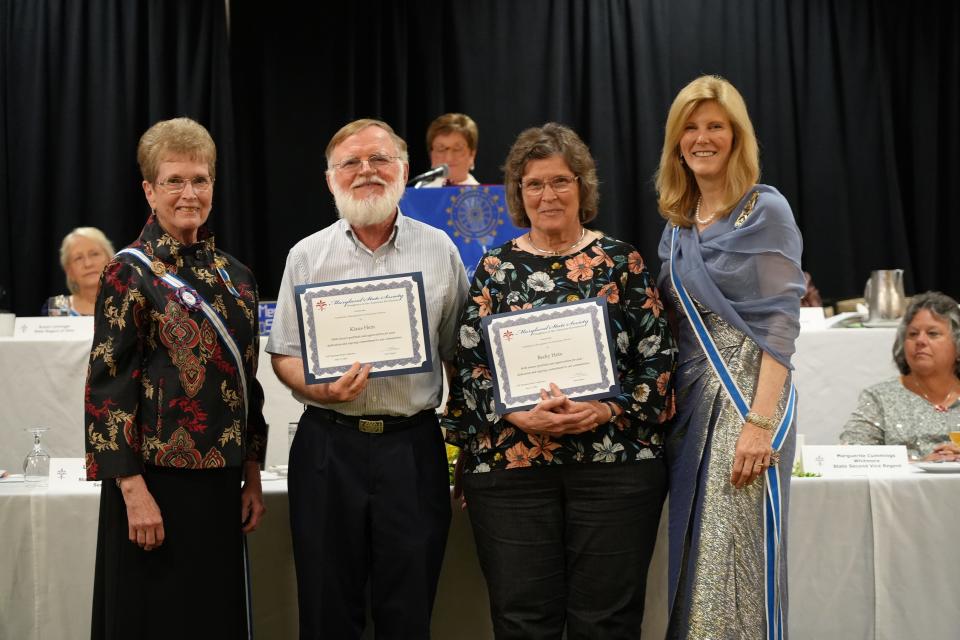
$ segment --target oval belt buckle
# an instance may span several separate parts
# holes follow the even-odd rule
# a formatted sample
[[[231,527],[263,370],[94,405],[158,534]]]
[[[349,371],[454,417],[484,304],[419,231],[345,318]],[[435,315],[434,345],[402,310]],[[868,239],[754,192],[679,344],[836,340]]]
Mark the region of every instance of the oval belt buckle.
[[[361,432],[375,434],[382,434],[384,430],[384,420],[370,420],[360,419],[359,422],[358,427]]]

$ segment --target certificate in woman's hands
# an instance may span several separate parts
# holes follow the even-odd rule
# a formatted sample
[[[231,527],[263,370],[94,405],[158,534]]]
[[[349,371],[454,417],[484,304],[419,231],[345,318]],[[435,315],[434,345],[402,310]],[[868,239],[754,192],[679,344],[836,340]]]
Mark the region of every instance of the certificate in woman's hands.
[[[620,393],[605,298],[588,298],[580,301],[488,316],[481,320],[493,379],[496,412],[501,414],[531,408],[539,402],[541,389],[549,390],[550,383],[555,383],[569,398],[582,400],[615,396]]]
[[[356,362],[372,365],[370,377],[388,376],[433,371],[422,274],[417,272],[384,276],[295,286],[295,292],[306,382],[312,384],[333,381],[340,377]]]

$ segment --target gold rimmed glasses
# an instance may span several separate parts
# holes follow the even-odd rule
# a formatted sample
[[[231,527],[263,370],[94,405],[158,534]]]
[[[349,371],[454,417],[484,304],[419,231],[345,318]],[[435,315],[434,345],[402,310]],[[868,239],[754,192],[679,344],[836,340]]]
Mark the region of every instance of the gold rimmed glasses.
[[[182,193],[185,189],[188,183],[192,186],[194,193],[200,194],[209,192],[213,185],[214,179],[203,176],[198,176],[191,179],[187,179],[178,177],[172,177],[162,182],[158,182],[157,185],[162,187],[167,193],[174,194]]]

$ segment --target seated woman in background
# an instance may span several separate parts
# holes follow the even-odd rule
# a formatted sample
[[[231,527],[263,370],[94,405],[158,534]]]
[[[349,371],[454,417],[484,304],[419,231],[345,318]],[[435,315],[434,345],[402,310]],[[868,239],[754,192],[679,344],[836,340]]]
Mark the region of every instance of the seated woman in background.
[[[861,392],[858,405],[839,436],[842,444],[906,445],[910,455],[933,461],[960,460],[960,447],[948,441],[950,431],[960,431],[960,312],[957,301],[939,292],[927,292],[914,297],[899,325],[893,349],[894,360],[902,375],[871,386]]]
[[[445,163],[449,166],[449,172],[446,178],[438,178],[421,186],[425,187],[436,187],[460,185],[478,185],[479,183],[469,172],[473,170],[477,152],[478,130],[476,123],[467,115],[458,113],[449,113],[436,118],[430,125],[427,132],[426,140],[431,162],[431,169]]]
[[[96,227],[78,227],[64,237],[60,250],[60,259],[70,294],[54,296],[48,299],[41,310],[41,316],[70,316],[93,315],[101,273],[115,252],[110,240]]]

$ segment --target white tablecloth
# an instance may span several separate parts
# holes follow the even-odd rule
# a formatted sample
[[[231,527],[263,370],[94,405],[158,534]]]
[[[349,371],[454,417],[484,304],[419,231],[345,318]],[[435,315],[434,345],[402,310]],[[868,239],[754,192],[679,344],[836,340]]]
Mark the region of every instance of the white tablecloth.
[[[956,638],[956,595],[960,590],[960,556],[955,551],[955,540],[960,527],[960,475],[931,475],[920,473],[903,477],[836,479],[793,479],[789,528],[790,598],[789,630],[792,640],[902,640],[906,638]],[[78,640],[88,638],[99,492],[90,486],[73,493],[29,491],[23,485],[0,482],[0,637],[21,640]],[[254,623],[258,639],[286,639],[296,637],[297,606],[285,487],[282,481],[264,482],[268,512],[261,529],[249,537],[253,579]],[[492,638],[484,587],[475,554],[467,514],[455,511],[434,613],[433,637],[443,639]],[[666,551],[663,525],[651,569],[643,636],[662,639],[665,626]]]
[[[22,430],[30,426],[47,426],[51,429],[45,437],[45,445],[54,457],[83,457],[83,390],[90,344],[89,340],[24,342],[0,337],[0,469],[20,471],[23,459],[30,447],[30,435]],[[794,358],[799,395],[798,432],[805,436],[807,444],[834,444],[845,421],[855,407],[858,394],[862,388],[896,374],[890,353],[894,336],[893,329],[834,329],[801,332]],[[267,454],[267,465],[286,464],[288,448],[288,424],[297,422],[303,409],[273,374],[269,354],[261,351],[258,376],[266,395],[264,411],[270,430]]]
[[[798,391],[798,433],[804,436],[806,444],[835,444],[843,426],[856,406],[859,393],[863,388],[898,374],[892,358],[892,349],[896,330],[888,328],[867,329],[831,329],[801,332],[796,344],[796,353],[793,358],[795,381]]]
[[[32,436],[23,429],[35,426],[45,426],[50,429],[43,437],[43,445],[53,457],[84,457],[83,396],[91,340],[21,340],[0,337],[0,468],[21,473],[23,460],[32,445]],[[258,376],[266,396],[264,412],[270,428],[267,456],[267,465],[286,464],[288,448],[288,422],[297,422],[303,409],[273,374],[269,354],[261,350]]]

